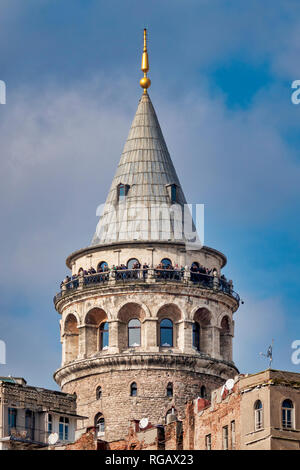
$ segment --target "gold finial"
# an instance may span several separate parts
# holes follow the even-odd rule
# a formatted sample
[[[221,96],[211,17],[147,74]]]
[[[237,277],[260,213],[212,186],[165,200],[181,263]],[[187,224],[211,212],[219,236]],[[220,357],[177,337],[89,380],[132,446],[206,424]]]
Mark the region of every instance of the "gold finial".
[[[147,73],[149,70],[149,64],[147,48],[147,31],[145,27],[144,32],[144,47],[143,51],[141,69],[144,73],[144,77],[140,80],[140,86],[144,89],[144,93],[147,94],[147,88],[149,88],[151,84],[151,80],[147,77]]]

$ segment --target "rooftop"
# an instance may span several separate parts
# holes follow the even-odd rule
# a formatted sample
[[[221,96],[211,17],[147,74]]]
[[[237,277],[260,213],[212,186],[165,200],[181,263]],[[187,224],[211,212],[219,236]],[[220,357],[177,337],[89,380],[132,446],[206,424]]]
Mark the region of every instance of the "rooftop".
[[[147,91],[151,83],[147,76],[149,64],[146,40],[146,31],[144,31],[144,48],[142,66],[144,77],[141,81],[141,85],[144,90],[139,102],[137,110],[130,129],[116,173],[114,177],[94,236],[91,245],[99,245],[114,242],[139,240],[146,241],[158,240],[187,242],[198,240],[189,210],[186,206],[186,200],[173,164],[152,103]]]

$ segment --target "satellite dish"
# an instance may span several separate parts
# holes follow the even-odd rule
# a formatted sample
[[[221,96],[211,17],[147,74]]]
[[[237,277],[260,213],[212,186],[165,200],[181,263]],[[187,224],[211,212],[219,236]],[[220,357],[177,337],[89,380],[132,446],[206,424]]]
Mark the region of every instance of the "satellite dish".
[[[139,421],[139,425],[140,429],[145,429],[148,425],[149,423],[148,418],[143,418]]]
[[[58,434],[56,433],[51,433],[48,438],[48,442],[51,446],[52,445],[56,444],[59,438]]]
[[[233,379],[228,379],[225,384],[225,388],[229,391],[233,389],[235,383]]]

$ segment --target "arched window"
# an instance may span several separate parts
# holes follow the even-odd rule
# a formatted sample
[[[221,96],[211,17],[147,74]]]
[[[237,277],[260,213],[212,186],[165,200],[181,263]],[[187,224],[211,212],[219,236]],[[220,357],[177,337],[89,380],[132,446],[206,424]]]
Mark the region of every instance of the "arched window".
[[[100,386],[98,386],[96,390],[96,400],[98,400],[102,398],[102,387]]]
[[[102,322],[100,326],[100,350],[107,349],[108,349],[109,343],[109,326],[108,322]]]
[[[134,258],[132,258],[128,260],[127,265],[127,269],[133,269],[135,265],[139,265],[140,266],[139,260]]]
[[[141,328],[140,321],[137,319],[131,319],[128,324],[128,346],[131,347],[135,347],[140,346],[141,342]]]
[[[101,414],[103,413],[98,413],[95,418],[95,425],[98,437],[99,436],[103,436],[105,432],[105,420],[103,415]]]
[[[200,351],[200,326],[198,322],[194,322],[193,325],[193,346],[196,350]]]
[[[193,327],[193,347],[197,350],[201,351],[203,353],[210,355],[211,353],[211,312],[205,308],[201,307],[195,312],[193,320],[194,320]]]
[[[173,322],[169,319],[163,319],[160,323],[160,346],[163,347],[173,347]]]
[[[166,393],[167,391],[167,397],[173,397],[173,385],[170,381],[167,386]]]
[[[200,393],[200,397],[202,398],[206,398],[207,396],[206,392],[206,388],[203,384],[203,386],[201,386]]]
[[[107,319],[107,314],[102,309],[98,307],[94,307],[86,314],[85,319],[85,326],[88,336],[88,340],[86,344],[86,351],[87,357],[97,352],[107,348],[109,342],[108,333],[109,335]]]
[[[98,272],[100,270],[106,270],[104,269],[108,267],[108,263],[105,261],[100,261],[102,262],[98,263],[97,268]]]
[[[292,429],[294,428],[293,417],[293,408],[294,410],[293,402],[289,399],[285,399],[282,404],[282,427],[286,429]]]
[[[137,396],[137,386],[136,382],[133,382],[130,387],[130,396],[134,397]]]
[[[171,265],[172,265],[172,263],[170,259],[166,258],[165,258],[161,260],[161,264],[162,264],[164,268],[166,268]]]
[[[261,401],[259,400],[257,400],[254,405],[255,423],[255,431],[261,430],[263,427],[263,406]]]
[[[64,359],[66,363],[76,360],[78,355],[79,347],[79,332],[77,320],[74,314],[69,314],[65,320],[64,329],[65,354]]]

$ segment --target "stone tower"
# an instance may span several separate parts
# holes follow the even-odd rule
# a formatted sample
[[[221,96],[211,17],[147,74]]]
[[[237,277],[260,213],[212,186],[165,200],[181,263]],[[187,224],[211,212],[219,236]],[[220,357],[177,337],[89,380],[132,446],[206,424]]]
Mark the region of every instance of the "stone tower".
[[[55,373],[55,379],[64,392],[77,394],[78,414],[88,417],[83,426],[97,426],[99,436],[109,442],[126,436],[130,420],[146,418],[154,425],[164,423],[170,412],[183,416],[186,401],[199,396],[205,397],[227,379],[236,375],[237,370],[232,360],[233,314],[238,308],[239,298],[232,288],[232,284],[220,276],[226,261],[225,256],[213,248],[197,246],[198,238],[191,239],[184,227],[186,200],[167,148],[156,114],[147,91],[151,83],[147,75],[149,67],[145,33],[142,69],[145,75],[140,84],[144,88],[125,146],[91,245],[70,255],[66,262],[74,277],[63,283],[61,291],[54,299],[56,309],[61,316],[62,365]],[[208,268],[209,274],[205,273],[201,267]]]

